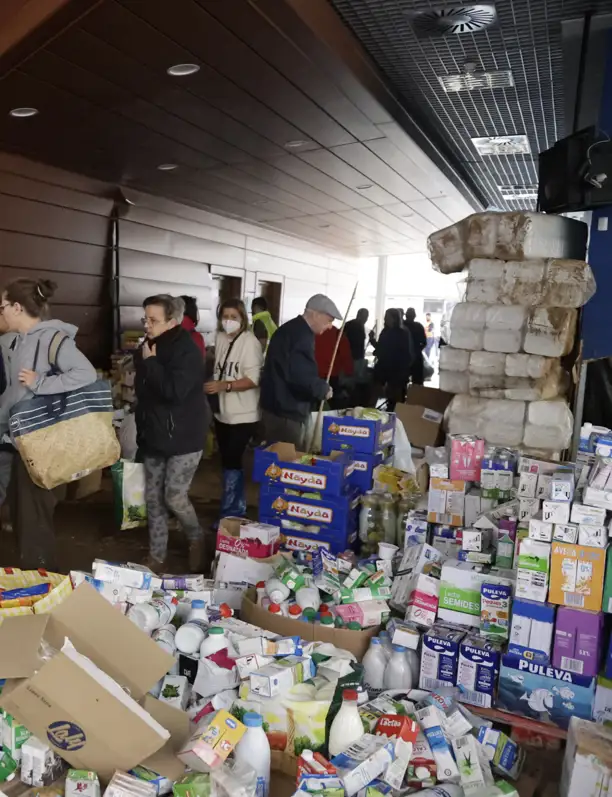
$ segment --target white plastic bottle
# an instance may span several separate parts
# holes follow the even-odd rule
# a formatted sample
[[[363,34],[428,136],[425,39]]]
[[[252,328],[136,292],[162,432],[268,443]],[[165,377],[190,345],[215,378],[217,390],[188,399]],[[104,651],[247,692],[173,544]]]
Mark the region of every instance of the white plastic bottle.
[[[383,650],[388,661],[389,660],[393,651],[393,646],[389,632],[384,630],[379,633],[378,639],[379,638],[383,646]]]
[[[242,720],[247,729],[235,750],[234,756],[237,761],[247,764],[255,770],[257,777],[256,797],[269,797],[270,783],[271,757],[269,742],[266,734],[263,729],[263,719],[261,715],[253,712],[247,712]]]
[[[176,644],[175,639],[176,633],[176,629],[172,624],[167,624],[153,632],[152,639],[172,656],[176,653]]]
[[[412,681],[413,685],[418,685],[420,678],[420,657],[417,651],[412,649],[408,648],[406,652],[406,656],[409,664],[412,676]]]
[[[321,604],[321,600],[319,590],[315,587],[306,586],[297,590],[295,594],[295,600],[299,607],[303,610],[311,608],[315,611],[318,611]]]
[[[384,686],[384,675],[387,664],[387,658],[385,654],[381,640],[374,636],[371,640],[370,645],[363,659],[364,673],[364,681],[368,690],[377,691],[383,690]]]
[[[406,647],[398,645],[393,645],[393,653],[386,667],[384,675],[384,689],[390,689],[411,690],[413,683],[411,669],[410,665],[406,656]]]
[[[178,651],[187,655],[192,655],[199,651],[200,647],[206,636],[208,629],[207,615],[204,601],[196,600],[192,602],[187,622],[177,630],[175,641],[176,647]]]
[[[330,757],[334,757],[345,750],[364,735],[364,729],[358,709],[358,694],[356,690],[345,689],[343,693],[343,702],[341,707],[331,724],[328,746]]]
[[[265,589],[268,596],[273,603],[280,604],[287,600],[289,597],[291,592],[290,588],[283,583],[280,579],[275,576],[269,578],[266,584]]]
[[[228,641],[225,635],[224,629],[220,627],[215,626],[208,628],[208,635],[202,642],[200,648],[200,657],[204,658],[224,649],[228,650]]]
[[[159,598],[145,603],[136,604],[131,607],[127,614],[130,620],[139,627],[146,633],[150,634],[157,629],[171,622],[174,616],[178,602],[176,598],[169,601]]]

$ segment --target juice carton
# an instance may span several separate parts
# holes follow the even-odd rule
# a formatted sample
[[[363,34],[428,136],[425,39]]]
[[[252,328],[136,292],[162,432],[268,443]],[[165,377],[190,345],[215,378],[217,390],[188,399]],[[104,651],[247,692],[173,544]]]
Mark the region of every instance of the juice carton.
[[[32,736],[24,744],[21,749],[21,781],[28,785],[38,787],[50,786],[60,775],[63,769],[63,762],[53,751],[48,744]]]
[[[552,546],[551,575],[549,602],[598,612],[602,605],[606,553],[605,549],[554,542]]]
[[[195,772],[190,772],[174,783],[172,790],[174,797],[209,797],[210,793],[210,777],[206,774]]]
[[[93,771],[69,769],[66,776],[65,787],[65,797],[100,797],[100,784],[97,774]]]
[[[176,756],[187,766],[199,772],[207,772],[223,763],[238,743],[246,731],[246,727],[225,710],[219,710],[206,716],[203,722]]]
[[[598,672],[603,641],[603,612],[590,612],[563,606],[558,609],[555,627],[553,654],[552,660],[553,666],[585,676],[596,676]]]

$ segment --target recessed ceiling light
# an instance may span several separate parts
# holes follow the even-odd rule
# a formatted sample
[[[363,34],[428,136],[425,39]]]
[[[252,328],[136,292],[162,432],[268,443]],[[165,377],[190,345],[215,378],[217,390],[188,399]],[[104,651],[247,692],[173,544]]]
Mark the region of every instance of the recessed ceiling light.
[[[497,136],[477,137],[471,139],[474,146],[481,156],[530,154],[531,151],[529,141],[526,135],[512,135],[508,136]]]
[[[445,92],[450,93],[465,91],[505,88],[509,88],[514,86],[514,79],[511,71],[507,70],[497,70],[499,71],[479,72],[467,72],[463,74],[451,74],[438,76],[438,79]]]
[[[200,66],[196,64],[190,63],[186,63],[182,64],[177,64],[172,66],[167,69],[167,73],[172,76],[176,76],[180,77],[187,76],[194,74],[200,71]]]
[[[356,186],[357,190],[365,190],[369,189],[373,187],[371,183],[365,183]]]
[[[172,171],[177,169],[178,168],[177,164],[168,163],[164,163],[157,166],[157,169],[161,171]]]
[[[330,226],[330,224],[320,224],[319,227],[322,228],[329,228]]]
[[[35,116],[39,113],[38,109],[31,107],[21,107],[10,110],[9,114],[16,118],[26,118]]]
[[[292,149],[296,149],[309,144],[308,140],[292,140],[285,143],[285,148]]]

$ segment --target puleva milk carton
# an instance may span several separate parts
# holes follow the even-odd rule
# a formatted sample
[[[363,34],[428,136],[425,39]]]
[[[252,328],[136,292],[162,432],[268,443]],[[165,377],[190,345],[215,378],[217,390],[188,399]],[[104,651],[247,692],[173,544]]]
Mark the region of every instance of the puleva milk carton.
[[[459,650],[459,645],[466,633],[462,630],[445,626],[437,623],[424,634],[422,648],[420,678],[420,688],[429,691],[445,687],[456,685]]]
[[[453,560],[449,560],[443,564],[440,587],[438,618],[446,623],[453,623],[478,628],[481,620],[481,583],[512,585],[514,575],[511,571],[492,568],[485,568],[481,565]]]
[[[500,663],[501,649],[499,645],[475,635],[469,635],[460,642],[457,678],[457,685],[461,691],[459,697],[459,701],[480,707],[488,708],[492,706]]]

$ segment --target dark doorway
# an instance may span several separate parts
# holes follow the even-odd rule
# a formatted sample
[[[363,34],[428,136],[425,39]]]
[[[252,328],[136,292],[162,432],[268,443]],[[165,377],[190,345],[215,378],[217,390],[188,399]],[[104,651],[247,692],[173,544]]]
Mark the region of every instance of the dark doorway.
[[[264,297],[267,302],[269,311],[277,326],[280,322],[280,313],[282,294],[282,284],[278,282],[268,281],[260,281],[258,284],[258,295]]]
[[[240,299],[242,296],[242,278],[234,276],[213,275],[213,280],[218,289],[219,305],[228,299]]]

